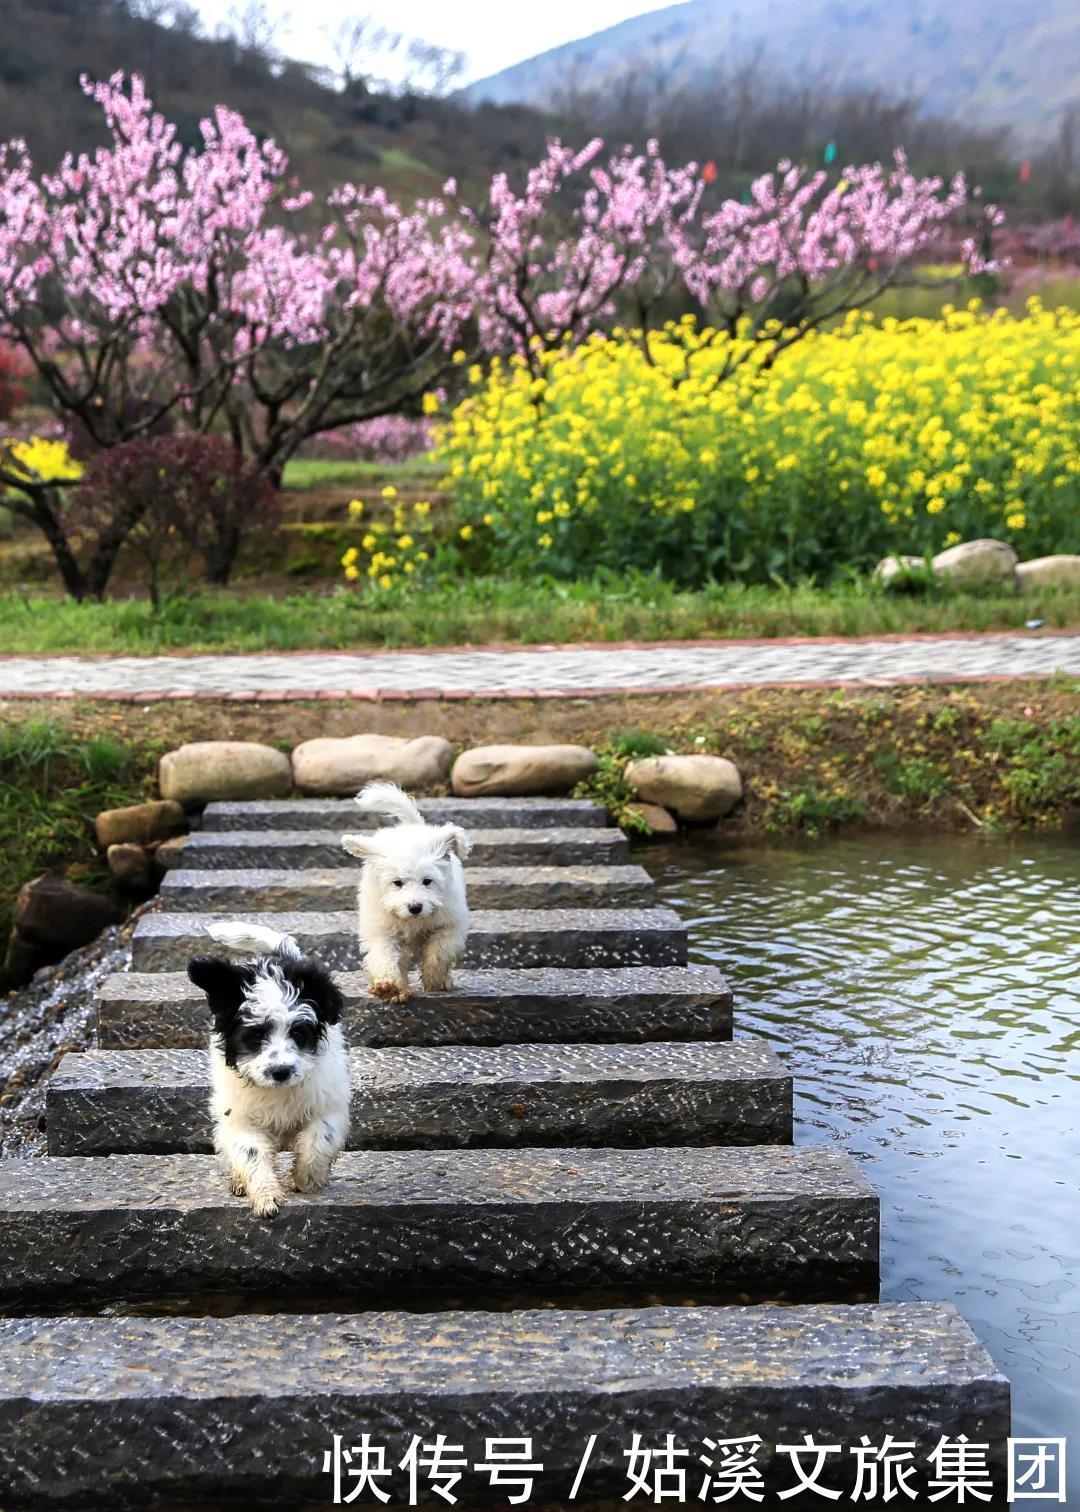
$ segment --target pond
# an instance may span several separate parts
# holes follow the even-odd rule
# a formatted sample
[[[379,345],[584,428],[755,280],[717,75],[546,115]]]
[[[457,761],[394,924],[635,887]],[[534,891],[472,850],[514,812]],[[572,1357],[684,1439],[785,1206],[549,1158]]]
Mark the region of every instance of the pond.
[[[729,976],[735,993],[736,1035],[763,1035],[793,1067],[797,1142],[835,1142],[853,1153],[882,1197],[883,1299],[940,1299],[954,1302],[1013,1383],[1014,1435],[1073,1437],[1070,1505],[1080,1506],[1080,1217],[1080,845],[1064,840],[898,839],[878,836],[794,850],[718,851],[715,841],[673,844],[646,854],[666,902],[679,909],[691,927],[691,959],[718,964]]]

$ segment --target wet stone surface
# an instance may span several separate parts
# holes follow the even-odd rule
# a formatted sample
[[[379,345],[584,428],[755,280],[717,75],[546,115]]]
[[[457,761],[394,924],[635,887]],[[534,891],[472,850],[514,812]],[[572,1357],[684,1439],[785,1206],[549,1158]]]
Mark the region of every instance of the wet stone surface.
[[[339,830],[269,830],[236,832],[199,831],[188,837],[183,852],[184,869],[209,868],[219,869],[309,867],[327,868],[340,865],[345,855]],[[629,840],[618,829],[561,827],[534,830],[513,828],[470,829],[471,865],[533,864],[548,865],[579,864],[615,864],[629,859]]]
[[[589,799],[521,797],[517,798],[423,798],[415,800],[426,822],[434,824],[453,822],[468,828],[492,828],[607,827],[606,809]],[[360,811],[352,799],[324,799],[310,798],[209,803],[203,813],[202,828],[207,831],[298,830],[369,830],[386,821]]]
[[[685,965],[687,948],[686,928],[673,909],[643,909],[473,910],[470,914],[468,943],[463,964],[470,967],[504,967],[561,966],[585,969],[594,966]],[[192,955],[210,953],[216,948],[205,930],[210,923],[231,919],[236,915],[150,912],[138,922],[132,941],[132,965],[138,971],[179,969]],[[302,949],[333,970],[355,969],[362,963],[354,912],[321,913],[309,912],[260,914],[260,923],[294,936]]]
[[[525,1144],[616,1146],[783,1143],[791,1137],[791,1078],[770,1048],[758,1040],[722,1044],[582,1045],[366,1049],[354,1051],[351,1148],[411,1148]],[[47,1108],[50,1155],[211,1151],[207,1057],[201,1051],[168,1049],[133,1052],[97,1051],[66,1057],[50,1082]]]
[[[459,971],[452,991],[440,994],[417,993],[404,1004],[388,1004],[369,996],[362,972],[341,972],[337,978],[345,997],[347,1033],[351,1045],[401,1045],[675,1041],[731,1039],[732,997],[726,982],[714,966]],[[210,1024],[205,997],[194,988],[183,971],[117,973],[106,978],[97,993],[98,1039],[103,1048],[204,1045]]]
[[[6,1505],[146,1507],[152,1497],[193,1497],[189,1505],[266,1504],[329,1502],[322,1455],[337,1431],[350,1446],[363,1428],[399,1464],[414,1434],[463,1444],[470,1464],[485,1458],[485,1438],[532,1436],[542,1466],[533,1499],[566,1500],[589,1435],[597,1438],[583,1494],[620,1497],[627,1488],[625,1451],[634,1433],[661,1446],[669,1433],[696,1455],[705,1439],[762,1438],[759,1461],[772,1488],[784,1463],[773,1447],[805,1436],[847,1447],[891,1433],[924,1461],[942,1435],[990,1444],[989,1464],[1000,1473],[1009,1426],[1009,1387],[966,1324],[951,1306],[920,1302],[861,1307],[717,1308],[441,1314],[368,1313],[363,1316],[0,1320],[0,1440],[5,1444]],[[844,1453],[834,1460],[849,1475],[855,1457]]]
[[[877,1294],[879,1200],[850,1157],[834,1149],[746,1148],[615,1150],[444,1150],[344,1153],[326,1193],[290,1197],[273,1222],[255,1220],[243,1199],[231,1197],[213,1156],[126,1155],[15,1160],[0,1165],[0,1301],[8,1308],[62,1302],[67,1311],[110,1297],[243,1290],[336,1289],[362,1298],[466,1286],[547,1294],[588,1287],[644,1288],[697,1286],[752,1300],[788,1296],[805,1301]]]
[[[356,865],[331,868],[208,870],[175,869],[166,874],[161,887],[162,903],[171,910],[235,912],[341,911],[354,906],[362,868]],[[471,908],[641,907],[655,900],[655,884],[643,867],[633,865],[570,865],[562,866],[469,866],[468,895]]]

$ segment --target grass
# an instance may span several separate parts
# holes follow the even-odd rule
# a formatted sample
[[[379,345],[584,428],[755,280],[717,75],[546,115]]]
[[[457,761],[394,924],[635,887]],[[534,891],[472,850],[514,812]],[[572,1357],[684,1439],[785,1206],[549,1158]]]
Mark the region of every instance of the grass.
[[[826,588],[805,585],[793,588],[722,586],[697,592],[680,591],[654,577],[641,577],[576,583],[475,579],[404,595],[374,596],[340,588],[296,592],[279,597],[207,591],[167,598],[158,613],[142,598],[81,605],[64,598],[22,591],[0,593],[0,644],[8,653],[93,652],[133,653],[329,649],[472,644],[816,636],[1019,629],[1032,617],[1055,629],[1080,625],[1080,588],[1025,594],[936,590],[924,596],[892,595],[857,580]]]
[[[3,961],[16,893],[26,881],[47,869],[62,868],[71,879],[92,885],[106,876],[94,842],[93,821],[100,810],[138,801],[145,796],[158,751],[148,745],[140,749],[105,728],[80,738],[59,720],[42,718],[23,719],[0,727],[0,969]]]
[[[429,460],[421,457],[397,463],[389,463],[350,459],[329,459],[301,458],[290,460],[283,471],[282,487],[286,490],[305,491],[320,487],[349,485],[370,486],[376,482],[392,482],[398,485],[418,481],[426,482],[439,476],[441,469]]]

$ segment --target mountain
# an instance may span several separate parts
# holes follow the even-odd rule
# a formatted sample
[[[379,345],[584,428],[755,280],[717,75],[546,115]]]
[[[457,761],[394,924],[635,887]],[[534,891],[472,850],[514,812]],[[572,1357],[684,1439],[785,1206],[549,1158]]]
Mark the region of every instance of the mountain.
[[[156,106],[175,123],[185,145],[199,141],[199,122],[220,102],[240,111],[258,134],[272,137],[288,152],[292,167],[304,184],[316,188],[347,181],[378,183],[403,196],[431,195],[452,175],[465,184],[484,181],[496,167],[534,161],[542,150],[548,126],[533,110],[514,105],[468,109],[458,102],[418,95],[394,96],[368,91],[360,81],[344,92],[307,65],[266,56],[258,48],[199,34],[192,25],[164,25],[145,17],[135,0],[0,0],[5,29],[0,50],[0,143],[15,137],[26,139],[36,165],[51,169],[66,151],[89,151],[106,140],[100,111],[79,89],[80,74],[103,80],[118,70],[143,75]]]
[[[653,67],[667,76],[702,82],[716,68],[732,69],[758,55],[766,70],[803,83],[808,77],[836,85],[867,87],[916,98],[928,113],[953,117],[977,129],[1010,128],[1019,143],[1049,140],[1066,108],[1080,105],[1080,7],[1075,0],[693,0],[649,13],[532,58],[470,86],[464,96],[471,101],[548,103],[571,82],[580,87],[598,87]]]

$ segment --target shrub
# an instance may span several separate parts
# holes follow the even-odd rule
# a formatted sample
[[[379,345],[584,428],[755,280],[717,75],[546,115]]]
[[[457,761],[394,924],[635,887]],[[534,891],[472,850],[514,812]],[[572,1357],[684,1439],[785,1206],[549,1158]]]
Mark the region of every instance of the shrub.
[[[544,354],[540,376],[520,357],[494,364],[441,430],[435,454],[451,474],[456,536],[465,535],[475,570],[580,577],[600,569],[655,568],[674,581],[695,587],[710,580],[830,578],[848,563],[864,568],[888,553],[925,554],[962,539],[987,535],[1012,542],[1025,557],[1077,549],[1080,512],[1080,314],[1046,311],[1033,301],[1023,318],[972,307],[937,320],[875,321],[869,313],[853,314],[836,330],[812,333],[772,363],[743,360],[743,338],[697,327],[690,317],[647,343],[596,336],[579,348]]]
[[[275,517],[278,496],[267,478],[223,439],[199,435],[165,435],[127,442],[93,455],[71,508],[75,523],[98,541],[98,550],[116,543],[113,559],[124,541],[144,560],[151,597],[157,603],[166,573],[183,567],[188,552],[200,556],[208,582],[227,584],[245,533],[266,527]]]

